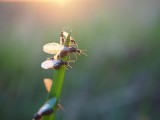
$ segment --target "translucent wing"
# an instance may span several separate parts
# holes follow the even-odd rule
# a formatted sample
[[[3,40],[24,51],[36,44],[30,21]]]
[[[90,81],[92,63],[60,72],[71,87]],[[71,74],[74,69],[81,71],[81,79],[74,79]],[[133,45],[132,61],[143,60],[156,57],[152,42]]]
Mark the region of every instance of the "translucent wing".
[[[63,46],[57,43],[52,42],[54,43],[49,43],[43,46],[43,51],[49,54],[56,54],[65,47],[63,47]]]
[[[47,91],[50,92],[50,91],[52,84],[52,80],[48,78],[45,78],[44,80],[44,84]]]
[[[64,31],[63,30],[63,34],[66,38],[68,35],[68,33]]]
[[[57,100],[58,101],[56,97],[54,97],[50,99],[38,110],[38,112],[33,116],[33,120],[41,120],[41,116],[42,118],[43,116],[52,114],[54,112],[53,109],[57,104]]]
[[[63,30],[63,34],[66,38],[68,35],[68,33],[64,31]],[[69,38],[74,39],[72,37]]]
[[[76,42],[72,37],[71,35],[70,40],[70,46],[73,45],[78,48],[78,44],[77,46]],[[63,35],[67,38],[68,34],[67,32],[63,31]]]
[[[41,62],[41,66],[44,70],[45,69],[53,68],[54,63],[53,60],[48,60],[44,61],[42,64]]]
[[[41,67],[44,69],[48,69],[53,68],[56,66],[59,66],[61,64],[61,60],[55,60],[49,59],[41,63]]]

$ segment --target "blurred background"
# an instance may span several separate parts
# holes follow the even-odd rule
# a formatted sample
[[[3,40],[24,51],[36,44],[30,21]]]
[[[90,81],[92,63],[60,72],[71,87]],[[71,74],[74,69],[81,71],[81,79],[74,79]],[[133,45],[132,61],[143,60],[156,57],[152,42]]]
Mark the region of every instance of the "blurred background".
[[[43,78],[52,78],[54,70],[43,70],[39,65],[48,57],[52,56],[42,51],[43,45],[50,42],[59,42],[59,34],[64,26],[68,32],[72,29],[72,35],[78,43],[80,49],[87,49],[87,57],[83,55],[79,56],[77,63],[71,63],[72,69],[67,70],[66,74],[61,97],[61,103],[65,109],[65,112],[61,111],[57,111],[57,120],[160,120],[160,0],[60,0],[40,1],[32,0],[21,2],[12,0],[5,2],[0,1],[0,120],[31,120],[33,115],[39,109],[47,98],[47,93],[43,84]]]

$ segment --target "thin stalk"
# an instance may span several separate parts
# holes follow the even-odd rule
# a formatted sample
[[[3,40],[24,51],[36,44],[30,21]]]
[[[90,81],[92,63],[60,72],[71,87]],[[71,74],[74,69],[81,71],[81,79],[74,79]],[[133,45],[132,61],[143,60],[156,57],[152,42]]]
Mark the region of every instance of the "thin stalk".
[[[53,80],[54,80],[53,84],[51,88],[51,92],[50,90],[48,98],[49,99],[53,97],[57,97],[58,100],[61,94],[62,87],[65,74],[65,70],[64,66],[59,69],[54,71]]]
[[[55,97],[58,99],[58,102],[61,94],[64,78],[65,74],[65,68],[63,65],[60,69],[56,70],[54,70],[53,79],[53,83],[50,91],[48,97],[48,99],[52,99],[50,98]],[[53,108],[54,112],[53,114],[47,116],[43,116],[42,119],[43,120],[55,120],[55,115],[57,108],[57,106],[56,106]],[[67,46],[68,47],[70,43],[70,37],[71,31],[68,35],[64,44],[64,46]],[[67,61],[67,56],[61,59],[64,61]]]
[[[57,70],[54,70],[53,79],[54,81],[48,96],[48,99],[51,99],[53,97],[57,97],[58,101],[59,101],[59,100],[61,93],[62,88],[65,74],[65,68],[63,67]],[[55,113],[57,109],[57,106],[54,107],[56,108],[53,108],[55,112],[53,114],[46,116],[42,117],[43,119],[41,120],[55,120]]]

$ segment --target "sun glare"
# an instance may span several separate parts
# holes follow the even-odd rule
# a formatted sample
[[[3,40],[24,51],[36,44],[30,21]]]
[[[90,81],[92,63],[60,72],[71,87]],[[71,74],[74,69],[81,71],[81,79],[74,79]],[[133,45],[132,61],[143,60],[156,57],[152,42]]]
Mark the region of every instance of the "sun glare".
[[[0,2],[56,2],[62,5],[67,3],[68,2],[72,0],[0,0]]]
[[[62,6],[66,4],[66,3],[70,1],[68,0],[52,0],[58,3]]]

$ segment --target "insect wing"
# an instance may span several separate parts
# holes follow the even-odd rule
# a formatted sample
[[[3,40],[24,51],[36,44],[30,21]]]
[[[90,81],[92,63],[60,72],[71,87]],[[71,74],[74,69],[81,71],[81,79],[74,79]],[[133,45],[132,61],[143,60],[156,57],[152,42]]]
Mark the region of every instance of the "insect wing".
[[[51,60],[48,60],[44,61],[41,65],[42,68],[45,69],[53,68],[54,63],[53,60],[49,59]]]
[[[64,31],[63,30],[63,34],[66,38],[68,35],[68,33]],[[73,39],[71,36],[70,39]]]
[[[41,115],[46,111],[49,109],[51,109],[51,106],[49,104],[45,104],[39,109],[38,114]]]
[[[45,78],[44,80],[44,84],[47,91],[50,92],[50,91],[52,84],[52,80],[48,78]]]
[[[46,111],[50,111],[52,108],[53,110],[53,108],[56,104],[57,103],[57,99],[58,98],[54,97],[52,98],[48,101],[39,109],[37,113],[40,115],[43,115],[48,112]]]
[[[57,43],[52,42],[54,43],[49,43],[43,46],[43,51],[49,54],[56,54],[61,50],[63,49],[63,46]]]
[[[66,38],[68,35],[68,33],[64,31],[63,30],[63,34]]]

